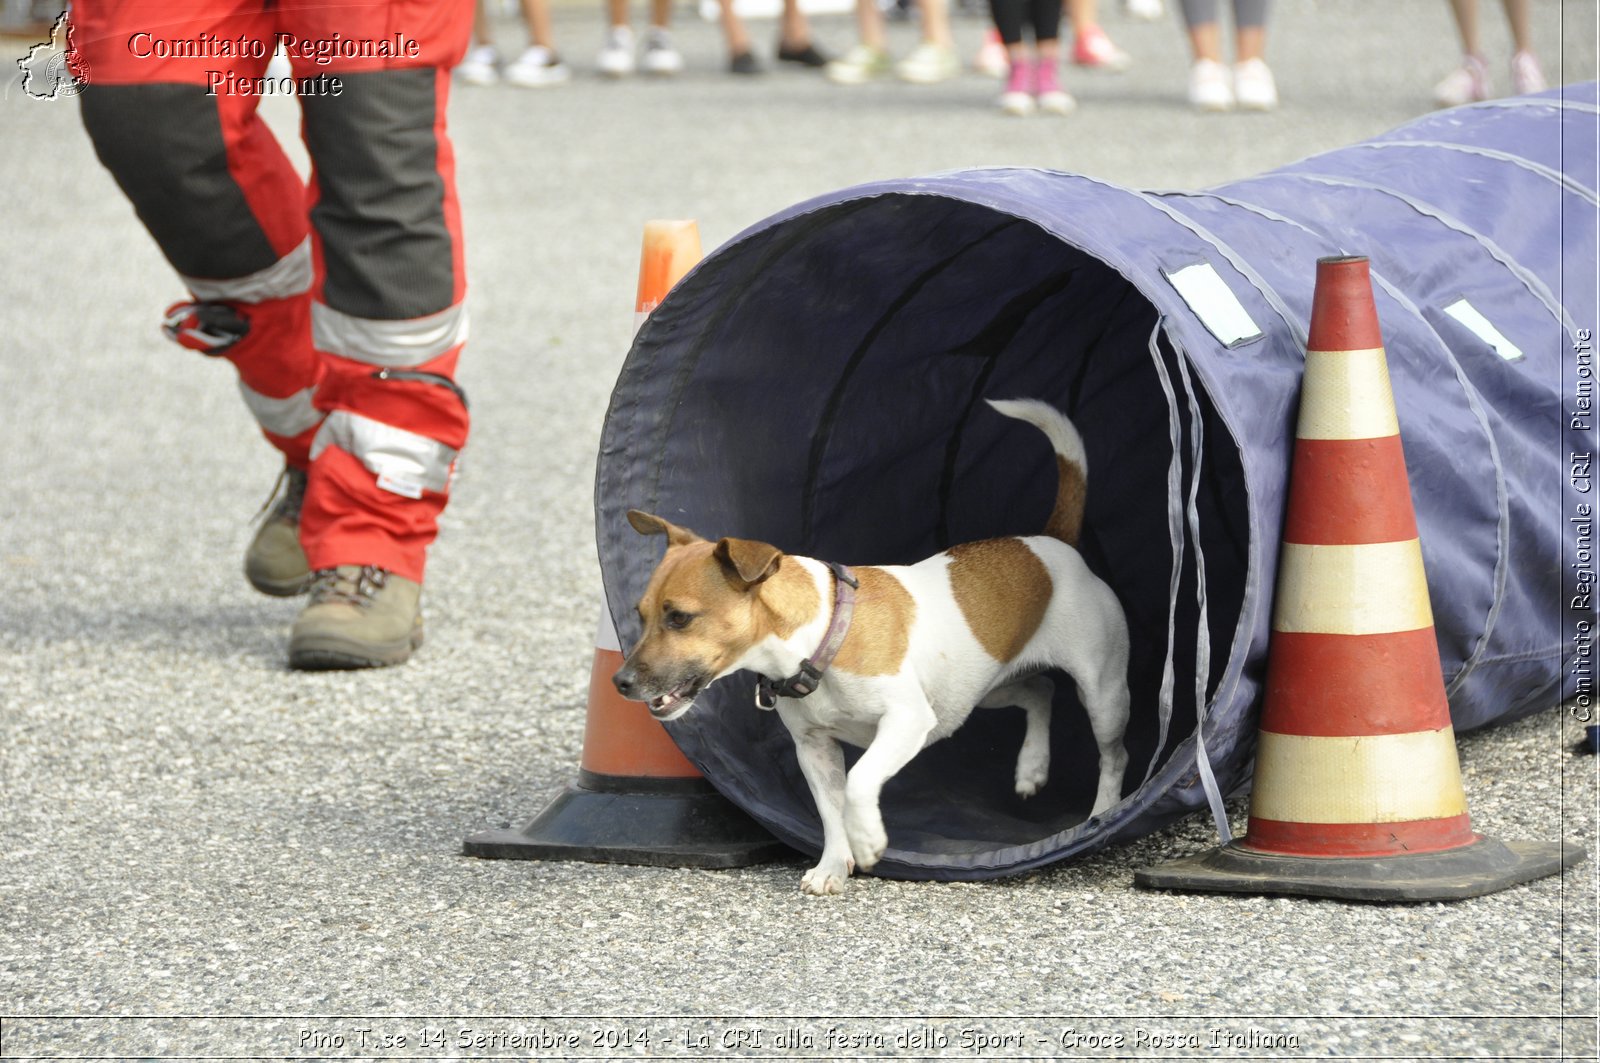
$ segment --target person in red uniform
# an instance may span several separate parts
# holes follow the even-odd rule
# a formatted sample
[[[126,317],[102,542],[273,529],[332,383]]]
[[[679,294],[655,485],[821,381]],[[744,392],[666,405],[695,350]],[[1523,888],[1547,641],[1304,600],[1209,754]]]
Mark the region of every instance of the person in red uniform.
[[[466,397],[453,378],[467,332],[463,240],[445,112],[451,70],[466,50],[472,22],[472,0],[203,0],[176,6],[160,0],[75,0],[70,17],[82,81],[81,114],[92,143],[190,294],[167,312],[164,328],[179,344],[234,363],[244,401],[284,461],[284,490],[246,552],[246,575],[258,590],[275,595],[311,594],[290,635],[289,665],[305,669],[366,667],[402,663],[422,641],[420,599],[425,562],[469,427]],[[257,111],[262,94],[296,93],[313,174],[303,182]],[[280,43],[289,54],[293,79],[267,78],[267,64]]]

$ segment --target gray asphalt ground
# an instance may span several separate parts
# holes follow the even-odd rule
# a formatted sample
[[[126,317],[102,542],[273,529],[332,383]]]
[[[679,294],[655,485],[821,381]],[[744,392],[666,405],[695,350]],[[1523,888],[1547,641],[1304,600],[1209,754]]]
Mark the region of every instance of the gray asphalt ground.
[[[590,4],[557,9],[557,37],[578,76],[557,90],[461,89],[451,106],[468,240],[474,334],[460,376],[473,398],[474,435],[428,576],[429,643],[407,667],[369,674],[293,675],[282,654],[296,604],[257,597],[239,576],[239,557],[277,466],[240,404],[230,373],[162,341],[155,322],[182,290],[91,151],[71,101],[40,103],[11,88],[0,105],[0,395],[5,489],[0,526],[0,1050],[7,1057],[795,1056],[911,1055],[1595,1058],[1595,866],[1464,904],[1386,907],[1266,898],[1181,896],[1135,890],[1132,870],[1213,843],[1200,818],[1072,864],[989,885],[919,884],[860,878],[837,900],[802,897],[799,860],[732,872],[478,861],[459,855],[464,834],[528,819],[573,777],[578,761],[599,588],[592,529],[592,460],[609,391],[629,342],[641,227],[648,218],[697,218],[707,250],[794,201],[861,181],[978,165],[1029,163],[1143,187],[1202,187],[1357,140],[1420,115],[1457,51],[1442,1],[1280,3],[1269,47],[1285,102],[1274,115],[1195,116],[1182,102],[1186,57],[1175,19],[1138,24],[1106,0],[1104,25],[1137,60],[1126,75],[1068,73],[1082,110],[1070,119],[1007,120],[995,111],[996,84],[973,74],[931,88],[889,83],[846,90],[794,69],[734,79],[715,28],[683,13],[677,22],[691,69],[675,82],[603,82],[592,73],[601,20]],[[1596,840],[1595,760],[1571,753],[1580,729],[1557,710],[1460,740],[1474,824],[1500,838]],[[1594,5],[1535,2],[1537,45],[1554,80],[1588,80],[1596,68]],[[1483,18],[1501,84],[1508,41],[1498,3]],[[853,39],[847,17],[817,18],[817,39],[838,53]],[[956,30],[970,56],[986,23],[965,15]],[[294,105],[277,99],[266,112],[293,139]],[[496,27],[508,52],[522,44],[509,20]],[[755,41],[769,54],[772,24],[753,22]],[[909,50],[915,30],[894,26],[896,50]],[[827,1039],[880,1033],[884,1046]]]

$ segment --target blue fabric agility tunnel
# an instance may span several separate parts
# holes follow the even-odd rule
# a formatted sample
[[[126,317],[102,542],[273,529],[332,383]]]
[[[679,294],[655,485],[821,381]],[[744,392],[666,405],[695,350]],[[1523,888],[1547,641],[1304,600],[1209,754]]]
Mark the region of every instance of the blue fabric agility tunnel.
[[[751,227],[703,261],[647,320],[624,364],[605,424],[597,475],[597,533],[607,601],[625,648],[640,632],[633,608],[664,546],[631,530],[624,512],[639,507],[704,533],[765,539],[791,552],[854,564],[909,563],[963,540],[1040,531],[1054,498],[1054,461],[1042,436],[988,409],[984,397],[1041,397],[1067,410],[1085,437],[1091,474],[1083,554],[1121,597],[1132,631],[1130,762],[1122,804],[1089,823],[1097,752],[1070,688],[1057,692],[1050,784],[1028,801],[1013,794],[1012,775],[1023,728],[1020,710],[977,710],[958,734],[923,751],[883,793],[890,847],[877,873],[904,878],[979,879],[1014,873],[1146,833],[1207,804],[1206,767],[1223,795],[1248,782],[1316,259],[1341,253],[1370,256],[1454,721],[1462,731],[1548,708],[1573,692],[1561,619],[1565,455],[1581,446],[1563,412],[1563,380],[1596,319],[1597,96],[1591,84],[1434,114],[1375,139],[1203,192],[1142,192],[1056,171],[981,169],[857,186],[803,203]],[[784,727],[752,704],[752,680],[737,675],[714,685],[669,732],[712,783],[784,842],[817,853],[821,828]]]

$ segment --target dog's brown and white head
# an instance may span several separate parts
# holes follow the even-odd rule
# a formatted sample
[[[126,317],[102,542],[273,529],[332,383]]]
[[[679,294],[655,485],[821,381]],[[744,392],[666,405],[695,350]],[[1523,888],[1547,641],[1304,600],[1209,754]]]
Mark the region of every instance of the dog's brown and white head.
[[[688,710],[699,693],[715,679],[737,669],[742,658],[774,630],[772,610],[762,601],[761,587],[779,571],[784,555],[775,546],[751,540],[724,538],[714,543],[659,517],[632,509],[628,514],[629,523],[642,535],[666,535],[669,545],[637,606],[644,631],[612,681],[624,697],[645,702],[653,717],[671,721]]]

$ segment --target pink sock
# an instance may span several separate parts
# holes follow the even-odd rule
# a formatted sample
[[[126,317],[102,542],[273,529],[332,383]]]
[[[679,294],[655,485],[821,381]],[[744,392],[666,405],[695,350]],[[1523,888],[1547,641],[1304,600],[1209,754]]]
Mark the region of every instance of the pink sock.
[[[1057,64],[1052,61],[1042,59],[1037,62],[1036,85],[1036,92],[1040,95],[1052,93],[1058,93],[1062,91],[1058,80]]]
[[[1036,60],[1025,58],[1019,61],[1013,60],[1010,67],[1010,71],[1005,91],[1009,94],[1014,93],[1033,95],[1037,72]]]

